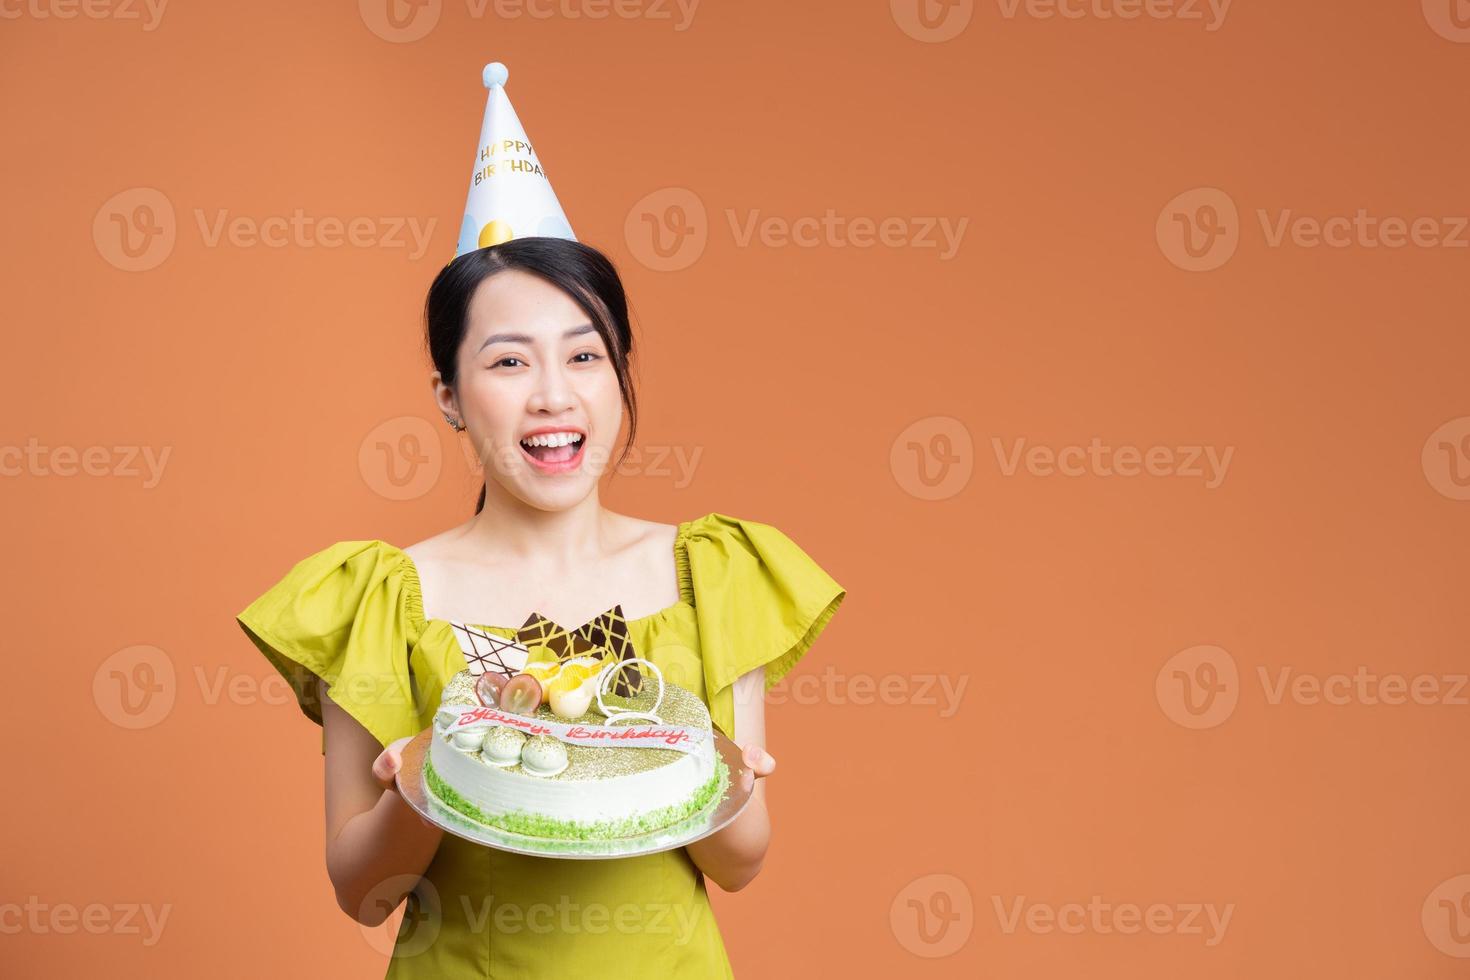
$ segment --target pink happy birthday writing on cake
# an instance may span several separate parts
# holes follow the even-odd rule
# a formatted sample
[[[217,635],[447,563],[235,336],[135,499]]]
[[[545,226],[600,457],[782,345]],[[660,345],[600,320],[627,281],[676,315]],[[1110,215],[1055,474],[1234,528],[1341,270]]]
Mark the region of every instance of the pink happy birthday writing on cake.
[[[599,725],[573,724],[512,714],[487,707],[465,706],[453,710],[455,717],[445,728],[446,734],[486,727],[509,727],[530,735],[547,735],[570,744],[596,744],[626,747],[669,748],[691,753],[710,736],[708,732],[683,726],[667,725]]]

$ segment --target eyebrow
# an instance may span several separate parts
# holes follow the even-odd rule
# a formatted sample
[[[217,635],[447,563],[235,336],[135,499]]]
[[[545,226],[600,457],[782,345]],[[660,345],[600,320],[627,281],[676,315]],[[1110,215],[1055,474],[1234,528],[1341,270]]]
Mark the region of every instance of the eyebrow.
[[[534,343],[534,338],[527,334],[502,332],[490,335],[482,344],[480,350],[497,343],[515,343],[530,344]],[[563,339],[568,339],[595,331],[594,325],[589,322],[576,327],[571,328],[563,333]]]

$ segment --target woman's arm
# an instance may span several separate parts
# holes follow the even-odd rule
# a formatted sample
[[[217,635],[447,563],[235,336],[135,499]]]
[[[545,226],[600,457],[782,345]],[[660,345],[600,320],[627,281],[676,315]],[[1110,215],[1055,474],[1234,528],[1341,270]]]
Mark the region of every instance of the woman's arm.
[[[760,872],[770,842],[771,828],[765,797],[763,778],[775,770],[775,761],[765,750],[764,699],[764,666],[741,675],[733,685],[734,725],[748,771],[743,778],[754,782],[751,800],[735,821],[717,833],[686,846],[686,851],[699,869],[727,892],[739,891]]]
[[[393,777],[401,763],[402,748],[410,739],[401,739],[382,749],[374,736],[327,695],[325,683],[317,679],[325,734],[326,863],[339,906],[353,919],[369,927],[383,923],[428,866],[439,846],[443,832],[423,821],[393,788]]]

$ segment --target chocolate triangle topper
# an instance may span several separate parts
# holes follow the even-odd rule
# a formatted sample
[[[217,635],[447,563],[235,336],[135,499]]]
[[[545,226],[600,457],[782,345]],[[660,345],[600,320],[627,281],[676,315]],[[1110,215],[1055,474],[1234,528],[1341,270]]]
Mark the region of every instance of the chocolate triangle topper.
[[[477,677],[487,671],[495,671],[510,676],[525,666],[529,651],[522,644],[470,626],[457,623],[451,623],[459,640],[471,674]]]
[[[516,641],[526,646],[545,646],[553,652],[559,661],[586,655],[611,657],[620,661],[636,658],[637,654],[629,634],[620,604],[571,631],[534,612],[517,631]],[[613,680],[611,693],[624,697],[633,697],[642,691],[642,675],[638,665],[621,670]]]

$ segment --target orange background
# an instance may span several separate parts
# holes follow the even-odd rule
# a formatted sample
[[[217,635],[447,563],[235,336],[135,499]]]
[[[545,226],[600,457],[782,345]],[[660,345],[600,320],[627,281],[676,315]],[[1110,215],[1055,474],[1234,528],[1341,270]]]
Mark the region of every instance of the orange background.
[[[715,510],[780,526],[849,590],[847,604],[768,712],[774,845],[754,885],[713,899],[737,974],[764,976],[1463,976],[1470,916],[1457,876],[1469,873],[1464,705],[1273,702],[1261,675],[1434,674],[1448,688],[1466,668],[1468,503],[1420,451],[1443,423],[1467,427],[1467,248],[1271,245],[1258,214],[1464,217],[1469,51],[1415,4],[1235,3],[1217,30],[1181,18],[1047,18],[985,2],[952,40],[930,44],[903,30],[905,3],[703,3],[685,31],[662,19],[481,16],[448,1],[423,39],[394,41],[369,29],[383,4],[169,5],[154,30],[118,17],[60,19],[32,0],[0,32],[5,201],[4,445],[169,449],[162,481],[24,471],[3,477],[10,682],[0,687],[11,760],[0,903],[169,905],[162,939],[7,928],[0,941],[5,976],[378,976],[384,967],[382,930],[367,934],[335,908],[323,861],[320,742],[232,617],[300,558],[341,538],[412,543],[466,518],[478,487],[430,399],[418,315],[428,283],[453,252],[483,100],[480,65],[503,59],[513,101],[579,236],[619,263],[638,319],[644,446],[702,452],[692,483],[652,471],[615,477],[603,492],[610,507],[670,523]],[[943,261],[934,248],[740,245],[730,227],[756,209],[763,215],[969,219],[958,255]],[[306,215],[437,220],[428,252],[413,260],[402,248],[208,245],[194,215],[263,218]],[[1061,446],[1233,446],[1227,478],[1005,474],[991,443]],[[1234,907],[1224,936],[1004,928],[1015,901],[1056,909],[1096,897],[1109,904]],[[442,473],[421,496],[393,501],[358,460],[370,432],[407,415],[427,420]],[[1209,272],[1179,269],[1165,204],[1196,187],[1221,189],[1238,209],[1236,252]],[[671,187],[696,195],[707,246],[687,267],[662,272],[640,260],[638,201]],[[176,672],[165,717],[137,731],[116,723],[105,661],[139,644],[160,649]],[[1170,658],[1208,643],[1238,667],[1234,710],[1204,729],[1178,725]],[[120,269],[108,202],[142,187],[161,192],[176,212],[173,251],[146,272]],[[929,473],[972,471],[941,500],[919,499],[918,452]],[[966,687],[952,717],[921,696],[935,674]],[[907,695],[856,704],[863,677]],[[797,704],[791,682],[809,674],[823,690]]]

